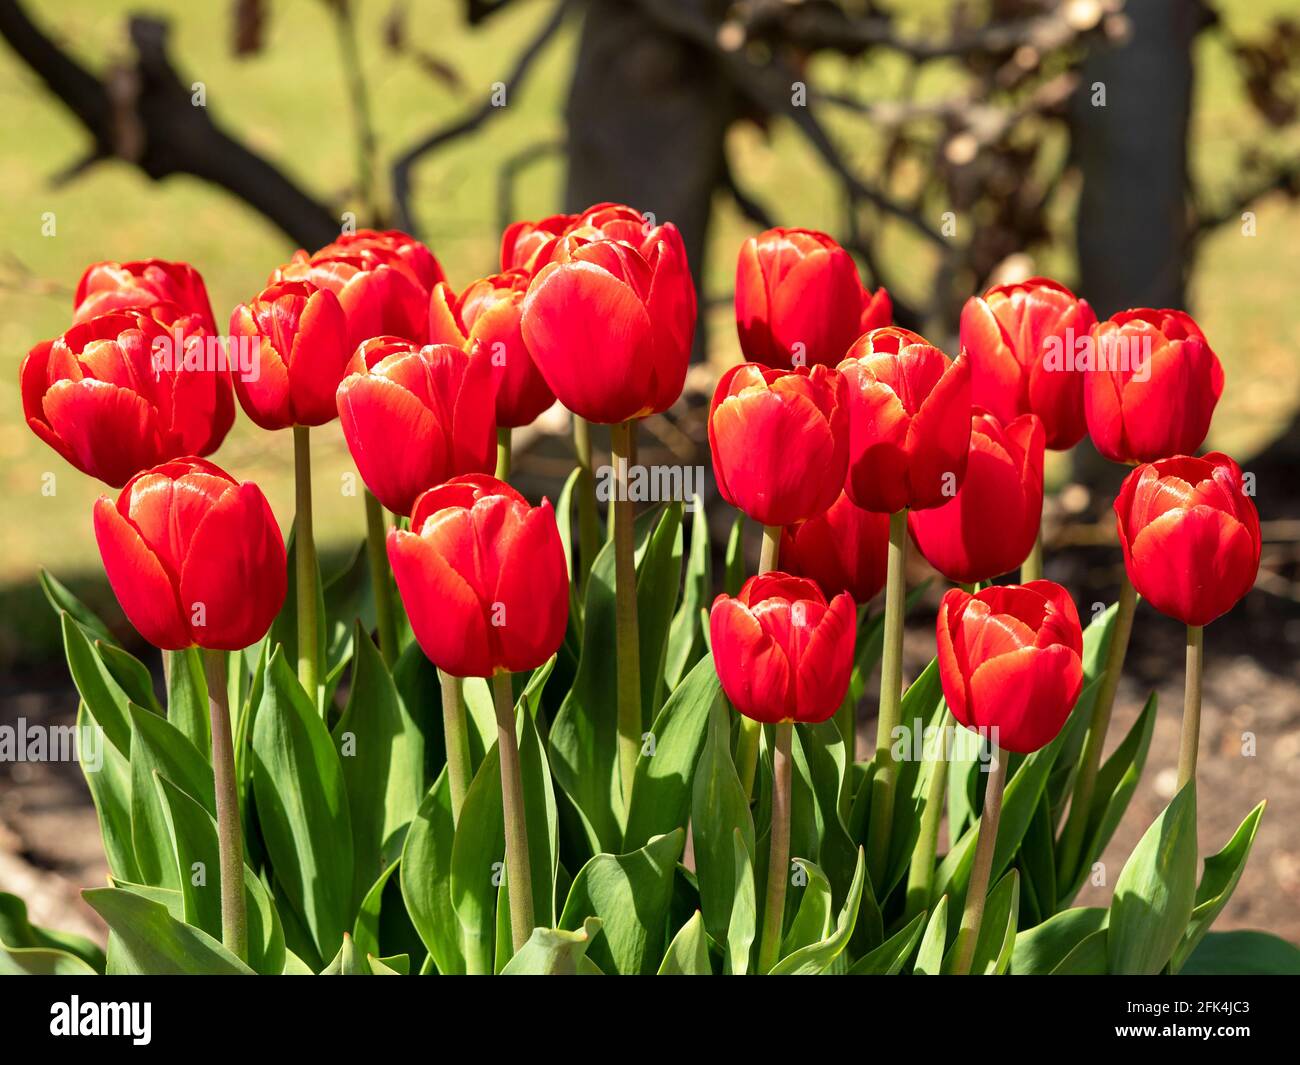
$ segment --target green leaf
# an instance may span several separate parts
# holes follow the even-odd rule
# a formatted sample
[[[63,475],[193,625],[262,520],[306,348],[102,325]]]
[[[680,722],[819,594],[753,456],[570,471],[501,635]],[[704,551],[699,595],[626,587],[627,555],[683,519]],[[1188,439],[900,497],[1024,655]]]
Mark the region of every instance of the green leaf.
[[[152,776],[156,772],[164,776],[202,805],[210,813],[216,812],[212,771],[207,761],[178,729],[167,720],[130,703],[128,709],[132,726],[131,787],[131,831],[137,866],[144,884],[177,889],[179,884],[163,803]]]
[[[1107,951],[1109,971],[1118,974],[1157,974],[1166,966],[1186,929],[1194,908],[1197,856],[1195,787],[1193,782],[1183,787],[1143,836],[1116,880],[1107,929]]]
[[[66,612],[61,619],[66,658],[73,681],[96,722],[110,741],[122,755],[130,755],[129,697],[99,656],[81,628]]]
[[[93,976],[100,975],[81,958],[69,952],[51,948],[9,948],[0,943],[0,976],[16,975]]]
[[[681,502],[673,502],[665,506],[637,569],[637,606],[641,688],[642,728],[648,727],[655,719],[666,694],[664,676],[670,632],[681,581],[683,546],[682,523],[683,507]]]
[[[1086,936],[1075,945],[1061,962],[1050,972],[1054,975],[1105,975],[1108,971],[1108,933],[1103,929]]]
[[[879,946],[856,962],[849,970],[849,975],[897,975],[921,937],[927,913],[923,911],[918,914],[902,929]]]
[[[692,498],[690,508],[692,513],[690,546],[680,605],[672,620],[664,669],[666,691],[673,692],[683,678],[707,650],[700,624],[700,610],[707,606],[711,585],[711,565],[707,513],[701,497],[697,495]]]
[[[377,956],[380,949],[380,921],[384,891],[393,874],[399,867],[399,862],[389,862],[362,899],[355,921],[352,934],[357,950],[364,954]]]
[[[105,965],[104,952],[92,941],[80,935],[47,929],[30,923],[25,902],[16,895],[0,892],[0,947],[16,950],[38,950],[72,955],[93,972],[103,973]],[[44,960],[59,967],[64,964],[59,958]]]
[[[725,553],[724,590],[726,594],[733,597],[737,595],[745,581],[744,530],[744,514],[738,511],[729,535]]]
[[[209,696],[202,649],[191,647],[183,650],[167,652],[171,661],[169,681],[167,719],[206,759],[210,758]]]
[[[651,730],[654,740],[653,752],[648,754],[644,745],[637,763],[632,803],[622,848],[625,852],[639,849],[651,838],[685,826],[690,813],[693,774],[705,739],[710,709],[722,691],[710,655],[699,661],[686,678],[666,701]]]
[[[1180,975],[1300,975],[1300,949],[1280,937],[1251,929],[1225,932],[1209,932],[1197,945],[1181,969]]]
[[[42,566],[38,572],[38,577],[43,593],[56,614],[67,614],[85,630],[90,639],[98,639],[116,645],[116,641],[107,625],[81,600],[47,570]]]
[[[276,876],[306,926],[321,957],[332,957],[352,921],[353,850],[351,824],[342,767],[324,722],[287,663],[283,648],[277,648],[268,667],[263,699],[255,718],[253,736],[253,783],[260,825]]]
[[[131,831],[131,768],[127,755],[113,743],[101,740],[98,744],[99,766],[87,761],[85,750],[81,752],[80,765],[97,812],[101,835],[109,868],[113,876],[128,880],[140,880]],[[77,726],[80,734],[85,735],[85,730],[97,727],[99,723],[84,701],[79,704]]]
[[[577,931],[539,927],[533,930],[529,938],[501,971],[501,975],[578,975],[582,973],[581,964],[593,938],[601,928],[601,919],[589,916]]]
[[[1202,878],[1195,895],[1195,904],[1189,925],[1171,960],[1171,970],[1176,974],[1190,956],[1228,902],[1244,870],[1266,804],[1262,802],[1248,814],[1230,840],[1220,852],[1206,859]]]
[[[353,901],[358,904],[384,867],[384,844],[393,834],[412,820],[421,802],[425,754],[421,733],[400,699],[391,676],[370,636],[358,626],[354,635],[351,686],[345,709],[331,734],[337,750],[347,796],[353,848]]]
[[[757,907],[754,866],[750,848],[738,826],[732,832],[734,876],[734,893],[726,936],[726,971],[733,975],[745,975],[748,970],[750,952],[757,928]]]
[[[945,895],[940,898],[931,915],[919,948],[913,971],[915,975],[940,975],[944,956],[948,922],[948,897]]]
[[[888,874],[883,885],[873,885],[877,899],[884,901],[907,874],[919,831],[926,782],[920,777],[923,760],[918,757],[905,757],[899,762],[896,789],[896,799],[890,832]],[[923,743],[927,728],[938,725],[945,711],[938,668],[937,659],[932,661],[903,695],[900,708],[900,721],[910,737],[920,737]]]
[[[712,975],[707,936],[704,929],[701,911],[696,910],[690,919],[678,932],[668,947],[658,970],[658,975]]]
[[[819,975],[827,970],[849,943],[859,910],[865,876],[865,852],[859,847],[856,870],[846,901],[840,912],[835,928],[830,935],[820,941],[801,948],[778,962],[770,971],[768,975]]]
[[[421,804],[406,836],[400,864],[400,881],[403,899],[410,918],[439,972],[446,975],[463,974],[466,969],[460,926],[450,895],[450,877],[454,834],[448,777],[444,770],[433,785]]]
[[[1108,910],[1100,906],[1064,910],[1053,915],[1040,924],[1017,934],[1009,970],[1013,975],[1037,975],[1051,973],[1083,939],[1104,929],[1108,918]]]
[[[129,700],[161,716],[164,711],[153,688],[153,678],[147,667],[132,655],[114,643],[99,639],[94,642],[94,651],[109,673],[126,694]]]
[[[115,888],[83,890],[83,898],[104,920],[115,935],[115,971],[154,975],[253,974],[252,970],[206,933],[172,917],[166,906],[131,891]]]
[[[320,975],[371,975],[371,970],[364,955],[357,951],[351,935],[345,932],[338,953]]]
[[[827,937],[831,929],[832,907],[832,894],[829,881],[819,867],[805,859],[795,858],[792,862],[804,871],[804,883],[798,901],[795,916],[783,939],[779,957],[784,957],[804,947],[821,941]]]
[[[1017,933],[1017,918],[1019,902],[1019,874],[1013,869],[1001,879],[987,898],[973,955],[970,972],[977,975],[1003,975],[1010,962]]]
[[[753,895],[752,875],[748,869],[755,846],[755,832],[748,800],[735,769],[730,749],[730,714],[725,699],[714,699],[709,710],[708,734],[695,772],[692,787],[692,837],[701,908],[708,934],[718,942],[728,941],[733,909],[742,876],[751,878],[748,891]],[[733,834],[739,832],[745,857],[744,869],[737,863]],[[701,663],[711,668],[710,658]]]
[[[586,841],[590,851],[616,851],[622,843],[625,814],[618,771],[617,724],[612,698],[616,688],[616,649],[614,547],[612,540],[603,547],[593,562],[586,591],[582,651],[573,683],[550,727],[548,758],[556,781],[578,810],[591,837]],[[658,520],[657,508],[637,516],[634,539],[640,549],[648,540]]]
[[[1068,905],[1083,885],[1094,862],[1099,859],[1121,820],[1142,773],[1149,748],[1157,713],[1157,696],[1152,692],[1140,714],[1121,743],[1099,769],[1078,867],[1069,878],[1068,889],[1057,902],[1058,907]],[[1064,883],[1066,870],[1058,870],[1058,876]]]
[[[170,836],[173,842],[186,923],[207,932],[218,940],[221,935],[221,874],[216,821],[198,802],[155,771],[152,778],[165,804]],[[284,933],[274,906],[265,888],[246,864],[242,869],[247,920],[248,963],[258,974],[273,975],[282,972],[285,961]]]
[[[588,861],[575,877],[558,926],[574,930],[589,916],[601,917],[602,927],[589,946],[589,956],[604,972],[622,975],[653,973],[663,953],[665,925],[672,897],[674,872],[685,841],[685,831],[680,829],[656,838],[637,851],[623,855],[599,854]]]
[[[273,650],[278,648],[289,663],[298,663],[296,529],[291,527],[286,543],[287,589],[283,605],[272,626],[267,638]],[[319,713],[323,708],[322,696],[324,683],[327,677],[326,638],[328,628],[318,558],[315,576],[317,607],[317,661],[321,664],[318,693],[308,693],[312,703]],[[336,949],[331,943],[329,957],[333,957]]]

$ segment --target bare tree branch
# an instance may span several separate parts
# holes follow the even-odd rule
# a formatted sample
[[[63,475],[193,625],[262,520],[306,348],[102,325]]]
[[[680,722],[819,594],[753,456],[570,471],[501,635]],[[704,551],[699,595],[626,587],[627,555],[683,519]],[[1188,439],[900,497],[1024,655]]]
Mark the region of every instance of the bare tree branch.
[[[476,130],[491,117],[503,109],[493,105],[492,93],[482,103],[460,119],[431,133],[403,153],[393,164],[391,175],[395,208],[399,225],[408,232],[416,233],[416,224],[410,205],[412,171],[415,164],[425,155],[446,143]],[[534,62],[561,26],[570,7],[572,0],[559,0],[550,16],[518,56],[512,69],[503,83],[507,99],[521,88]]]
[[[121,91],[87,71],[32,22],[17,0],[0,0],[0,33],[16,54],[77,117],[94,141],[89,155],[64,174],[65,179],[102,159],[117,157],[129,160],[155,181],[177,173],[191,174],[216,184],[252,206],[302,246],[315,247],[337,237],[338,225],[329,209],[297,186],[278,168],[240,143],[213,122],[206,107],[191,103],[191,91],[178,75],[167,54],[167,23],[152,18],[134,17],[129,22],[130,38],[136,53],[134,66],[125,78],[129,90]],[[137,130],[138,136],[124,137],[123,129]],[[123,78],[121,70],[111,78]]]

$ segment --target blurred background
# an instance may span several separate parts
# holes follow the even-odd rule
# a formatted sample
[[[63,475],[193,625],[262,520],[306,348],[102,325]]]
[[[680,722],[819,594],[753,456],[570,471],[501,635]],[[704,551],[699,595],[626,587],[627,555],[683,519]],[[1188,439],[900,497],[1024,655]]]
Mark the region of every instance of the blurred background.
[[[776,223],[827,230],[856,255],[868,285],[889,287],[899,321],[952,351],[961,302],[994,283],[1044,272],[1070,285],[1103,316],[1130,306],[1187,307],[1223,361],[1227,382],[1207,447],[1228,451],[1256,476],[1266,548],[1257,591],[1209,630],[1202,746],[1201,854],[1214,853],[1259,798],[1270,802],[1250,865],[1218,928],[1257,927],[1300,940],[1300,418],[1300,18],[1291,0],[409,0],[0,0],[0,182],[0,489],[0,722],[70,722],[76,707],[54,618],[36,584],[44,566],[127,631],[102,577],[89,515],[101,487],[65,465],[28,430],[22,418],[17,368],[30,346],[67,328],[76,281],[89,262],[154,257],[192,261],[204,275],[219,323],[298,247],[318,248],[347,224],[404,227],[431,245],[457,289],[494,270],[503,225],[612,198],[682,228],[701,289],[700,363],[679,406],[644,425],[641,460],[709,465],[703,423],[714,372],[739,358],[730,303],[736,252],[744,237]],[[75,893],[105,876],[93,811],[77,766],[1,763],[0,768],[0,889],[25,896],[37,923],[97,932]],[[1050,456],[1046,570],[1086,607],[1114,599],[1120,571],[1109,504],[1119,477],[1083,443],[1072,457]],[[1162,708],[1144,779],[1105,859],[1112,875],[1174,789],[1182,668],[1181,627],[1141,607],[1111,742],[1123,735],[1149,689],[1159,689]],[[317,528],[328,567],[364,534],[361,500],[331,489],[352,468],[336,422],[315,434]],[[216,457],[228,470],[263,485],[285,530],[292,520],[291,439],[239,421]],[[516,466],[528,491],[553,493],[571,464],[562,412],[516,439]],[[913,676],[933,654],[933,589],[909,630],[908,670]],[[732,517],[718,500],[710,512],[720,538]],[[1107,900],[1107,887],[1085,891],[1083,905]],[[875,698],[868,692],[859,726],[868,729]]]

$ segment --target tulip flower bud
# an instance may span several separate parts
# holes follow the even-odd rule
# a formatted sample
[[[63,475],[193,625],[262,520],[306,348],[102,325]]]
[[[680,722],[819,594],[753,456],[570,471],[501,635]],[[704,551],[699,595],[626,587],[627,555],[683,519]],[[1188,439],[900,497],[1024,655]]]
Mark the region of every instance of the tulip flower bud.
[[[863,287],[853,258],[825,233],[805,229],[773,228],[745,241],[740,249],[735,288],[735,312],[741,348],[748,360],[787,369],[793,366],[837,365],[860,334],[891,323],[893,304],[884,288],[872,294]]]
[[[248,303],[237,306],[230,319],[231,339],[247,338],[254,346],[255,372],[233,374],[236,394],[248,417],[263,429],[274,430],[296,425],[313,426],[325,424],[337,416],[335,393],[352,353],[347,344],[345,316],[334,293],[307,282],[283,282],[270,285]]]
[[[206,288],[199,272],[189,263],[150,259],[123,263],[103,262],[92,264],[82,275],[74,296],[74,324],[116,310],[147,309],[162,303],[172,303],[184,314],[197,316],[202,327],[207,333],[215,335],[217,331]]]
[[[815,582],[774,570],[748,579],[737,597],[718,595],[710,614],[711,645],[717,674],[727,697],[739,714],[764,723],[791,721],[814,723],[824,721],[833,715],[845,698],[852,669],[856,620],[854,603],[847,594],[839,594],[828,604]]]
[[[302,250],[297,251],[289,263],[273,272],[269,284],[281,281],[307,281],[336,294],[348,323],[347,349],[352,352],[362,342],[377,336],[394,336],[419,344],[427,340],[429,299],[433,286],[445,279],[441,266],[427,247],[408,235],[395,231],[362,230],[344,236],[309,256]]]
[[[348,366],[348,375],[337,388],[337,405],[344,435],[363,482],[385,507],[398,514],[409,514],[416,497],[426,489],[459,474],[490,471],[495,468],[494,399],[490,364],[450,345],[419,346],[395,337],[376,337],[359,346]]]
[[[880,592],[886,583],[889,534],[889,516],[858,508],[843,491],[828,509],[802,522],[783,528],[779,556],[782,567],[787,572],[814,580],[827,596],[848,593],[858,605],[865,604]]]
[[[121,487],[137,472],[181,455],[206,455],[217,449],[234,421],[234,400],[224,354],[215,337],[204,330],[198,316],[184,314],[172,303],[159,303],[148,309],[117,310],[76,324],[55,340],[36,345],[25,358],[20,373],[24,412],[30,428],[74,467],[115,487]]]
[[[1041,526],[1045,437],[1042,422],[1033,414],[1020,415],[1004,428],[995,416],[976,406],[971,419],[970,451],[965,476],[955,496],[939,507],[909,513],[909,526],[914,541],[925,559],[946,578],[955,582],[968,584],[985,581],[1021,566],[1033,548]]]
[[[510,224],[502,234],[500,261],[501,271],[522,270],[531,277],[539,267],[549,261],[549,252],[556,242],[580,216],[570,214],[558,214],[536,222],[518,221]]]
[[[1077,362],[1079,343],[1087,343],[1097,319],[1089,304],[1055,281],[1037,277],[1018,283],[997,286],[966,302],[960,318],[960,343],[970,360],[973,403],[986,409],[1005,425],[1021,414],[1033,413],[1043,421],[1048,449],[1067,450],[1085,436],[1084,395],[1085,372]]]
[[[412,509],[410,531],[394,529],[388,533],[388,554],[417,641],[431,661],[448,675],[487,677],[498,671],[516,672],[534,669],[551,657],[563,642],[568,616],[569,589],[565,555],[550,502],[532,508],[515,489],[487,474],[460,475],[422,494]]]
[[[1246,493],[1241,470],[1231,458],[1218,452],[1199,457],[1177,456],[1136,467],[1125,480],[1114,505],[1127,573],[1137,591],[1158,610],[1191,626],[1204,626],[1229,610],[1253,587],[1261,556],[1261,533],[1256,505]]]
[[[785,526],[808,520],[832,506],[842,489],[848,456],[848,416],[843,379],[837,371],[824,366],[786,371],[744,362],[728,370],[719,381],[710,406],[708,432],[716,480],[723,498],[753,519],[767,526]]]
[[[225,650],[243,650],[264,636],[282,607],[287,587],[286,554],[281,532],[262,492],[253,482],[239,482],[211,462],[186,456],[134,475],[116,500],[101,496],[94,508],[94,529],[107,576],[126,616],[147,641],[170,651],[192,646]]]
[[[1116,314],[1093,329],[1095,366],[1087,376],[1085,403],[1088,431],[1098,451],[1111,461],[1135,464],[1195,452],[1204,441],[1225,382],[1220,362],[1191,316],[1176,310],[1135,309]]]
[[[849,411],[849,465],[846,489],[851,499],[863,509],[887,513],[940,506],[953,498],[965,473],[970,433],[970,370],[964,352],[954,361],[915,333],[894,326],[875,330],[859,338],[838,368],[846,379]]]
[[[524,344],[520,324],[521,307],[530,277],[523,270],[512,270],[473,282],[458,298],[445,282],[435,286],[430,304],[430,342],[437,344],[451,344],[461,347],[474,357],[484,359],[491,365],[496,389],[496,424],[510,428],[527,425],[554,403],[555,399]]]
[[[938,661],[943,694],[956,720],[969,729],[987,734],[1000,747],[1018,753],[1032,753],[1055,739],[1075,705],[1083,685],[1082,632],[1076,608],[1064,589],[1053,582],[1041,580],[1022,585],[991,586],[971,595],[960,589],[952,589],[943,596],[937,620]]]
[[[691,347],[696,313],[695,293],[681,237],[671,224],[653,229],[636,245],[606,238],[589,240],[581,236],[565,236],[553,249],[550,260],[534,277],[523,304],[522,331],[525,343],[548,386],[569,410],[593,423],[614,424],[666,410],[681,394]]]

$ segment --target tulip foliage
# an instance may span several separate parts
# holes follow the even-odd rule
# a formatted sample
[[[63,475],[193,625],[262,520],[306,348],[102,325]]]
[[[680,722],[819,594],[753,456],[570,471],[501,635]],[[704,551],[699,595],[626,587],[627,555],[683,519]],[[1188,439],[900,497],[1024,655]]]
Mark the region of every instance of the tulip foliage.
[[[161,693],[146,662],[52,575],[41,582],[60,619],[81,722],[104,737],[102,766],[84,762],[111,877],[83,894],[111,930],[107,948],[30,925],[17,899],[0,909],[0,970],[31,972],[334,974],[999,974],[1195,972],[1249,855],[1263,804],[1202,868],[1197,848],[1195,762],[1202,629],[1247,593],[1260,557],[1259,519],[1231,459],[1164,451],[1138,405],[1161,403],[1169,449],[1199,447],[1221,384],[1216,358],[1186,315],[1143,310],[1098,325],[1086,303],[1045,279],[995,289],[967,307],[955,356],[890,323],[889,294],[866,290],[848,253],[819,232],[775,229],[744,244],[735,299],[746,363],[723,374],[708,415],[717,489],[740,513],[728,544],[712,545],[702,497],[615,507],[609,533],[595,519],[588,421],[612,426],[616,456],[635,462],[635,423],[679,398],[692,341],[697,300],[678,231],[607,203],[506,230],[499,273],[454,289],[427,247],[401,233],[361,231],[283,265],[230,319],[232,335],[259,343],[261,377],[241,382],[235,365],[148,365],[155,335],[202,345],[216,328],[197,270],[165,261],[96,264],[85,273],[67,333],[32,350],[21,373],[29,427],[72,465],[111,486],[92,514],[106,574],[129,623],[165,656]],[[1072,445],[1088,425],[1107,442],[1102,451],[1141,461],[1115,503],[1128,582],[1114,604],[1082,619],[1065,587],[1014,572],[1036,551],[1043,500],[1043,449]],[[1196,634],[1178,793],[1118,869],[1101,862],[1145,768],[1157,711],[1155,696],[1101,758],[1137,597]],[[365,539],[342,562],[320,566],[312,539],[309,429],[337,418],[367,491]],[[231,425],[234,398],[264,431],[292,427],[299,506],[287,544],[262,492],[208,460]],[[533,504],[509,484],[509,434],[557,400],[575,414],[577,465],[556,498]],[[1154,375],[1060,378],[1033,350],[1066,331],[1154,336]],[[941,595],[931,663],[903,685],[902,618],[926,593],[903,588],[908,533],[943,578],[964,584]],[[856,713],[880,673],[878,743],[861,743]],[[744,518],[764,526],[758,571],[744,553]],[[1107,888],[1109,906],[1073,905],[1085,883]],[[1168,392],[1210,381],[1194,405]]]

